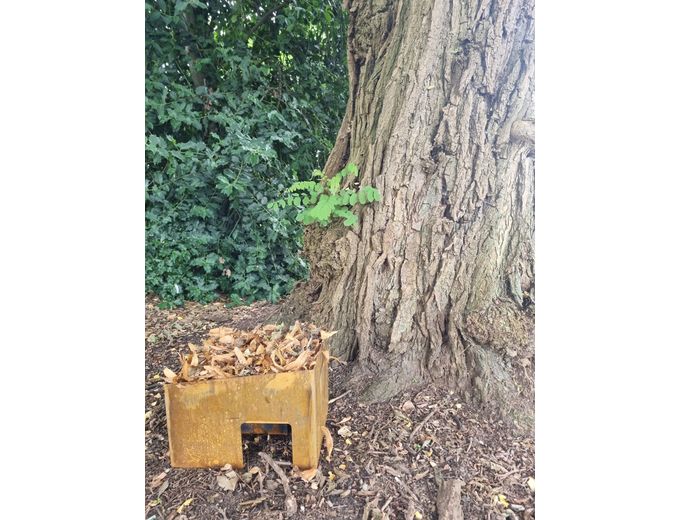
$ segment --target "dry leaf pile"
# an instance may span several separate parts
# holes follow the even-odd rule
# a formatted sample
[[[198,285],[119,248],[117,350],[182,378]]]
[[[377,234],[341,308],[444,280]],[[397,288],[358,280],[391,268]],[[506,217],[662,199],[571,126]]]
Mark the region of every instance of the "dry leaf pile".
[[[169,383],[190,382],[261,374],[314,369],[317,357],[322,352],[328,357],[328,350],[322,350],[324,343],[336,332],[326,332],[311,324],[297,322],[287,330],[283,325],[268,325],[248,331],[243,331],[228,327],[219,327],[210,330],[208,338],[200,345],[189,343],[189,354],[180,353],[181,370],[177,373],[168,368],[164,369],[165,380]]]

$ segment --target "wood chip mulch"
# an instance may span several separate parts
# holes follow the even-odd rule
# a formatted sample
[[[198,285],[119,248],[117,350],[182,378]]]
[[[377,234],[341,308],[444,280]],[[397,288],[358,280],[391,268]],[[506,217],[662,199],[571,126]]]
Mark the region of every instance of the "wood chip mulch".
[[[178,353],[186,350],[188,342],[198,343],[217,325],[249,330],[269,322],[278,308],[268,303],[257,303],[248,307],[226,308],[223,301],[207,305],[188,303],[182,309],[160,310],[150,296],[146,301],[145,446],[146,481],[145,514],[146,520],[235,519],[323,519],[328,518],[369,520],[408,519],[437,519],[437,493],[442,483],[458,479],[463,482],[460,501],[465,520],[534,519],[534,437],[508,427],[501,420],[473,408],[447,389],[430,386],[406,392],[385,403],[367,404],[359,402],[350,389],[343,386],[348,368],[334,362],[330,369],[330,399],[328,424],[334,443],[331,461],[327,461],[325,446],[318,472],[307,482],[292,469],[290,440],[286,437],[244,435],[244,470],[172,469],[169,462],[165,410],[162,394],[163,368],[177,364]],[[292,501],[297,513],[288,516]]]

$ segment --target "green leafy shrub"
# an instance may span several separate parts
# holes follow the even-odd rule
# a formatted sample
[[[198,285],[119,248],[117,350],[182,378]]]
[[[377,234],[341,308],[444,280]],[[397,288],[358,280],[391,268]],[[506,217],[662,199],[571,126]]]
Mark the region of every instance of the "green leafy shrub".
[[[308,180],[308,172],[320,167],[332,146],[345,106],[347,89],[345,47],[346,20],[338,1],[299,1],[281,6],[280,2],[227,2],[208,5],[196,0],[146,2],[146,290],[158,294],[166,305],[180,305],[185,299],[209,302],[220,292],[246,302],[256,299],[278,300],[306,273],[306,266],[300,257],[301,231],[294,207],[272,212],[266,204],[293,182]]]
[[[296,220],[306,225],[316,223],[326,227],[334,217],[342,219],[345,226],[350,227],[358,223],[358,217],[351,210],[357,203],[366,204],[380,200],[380,192],[375,188],[370,186],[358,187],[340,187],[343,180],[349,181],[358,174],[358,170],[355,164],[350,163],[331,178],[326,178],[321,171],[317,169],[313,172],[312,177],[320,180],[300,181],[296,182],[286,189],[287,196],[280,198],[269,203],[268,208],[273,209],[283,209],[295,206],[299,211]]]

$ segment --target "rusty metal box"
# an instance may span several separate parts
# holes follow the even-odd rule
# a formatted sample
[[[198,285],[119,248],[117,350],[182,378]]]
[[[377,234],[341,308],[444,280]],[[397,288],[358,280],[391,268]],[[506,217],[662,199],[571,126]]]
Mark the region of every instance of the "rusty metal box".
[[[243,468],[242,435],[242,424],[290,424],[292,438],[293,464],[304,470],[317,467],[323,438],[322,429],[327,419],[328,401],[328,356],[325,348],[317,357],[314,369],[175,384],[165,384],[164,389],[171,462],[172,467],[193,468],[220,467],[229,464],[236,468]]]

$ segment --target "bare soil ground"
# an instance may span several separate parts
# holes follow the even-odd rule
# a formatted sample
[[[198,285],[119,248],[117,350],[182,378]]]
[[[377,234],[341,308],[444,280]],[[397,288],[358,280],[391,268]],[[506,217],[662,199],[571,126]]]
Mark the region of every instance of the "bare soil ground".
[[[461,504],[465,519],[534,519],[534,439],[507,426],[497,418],[471,407],[446,389],[430,386],[415,389],[381,404],[363,404],[344,384],[347,367],[334,363],[330,370],[330,399],[339,398],[330,404],[328,422],[335,444],[330,463],[323,458],[315,478],[308,483],[293,473],[289,438],[282,437],[244,436],[245,469],[238,471],[239,478],[235,491],[228,491],[219,486],[217,477],[226,473],[221,470],[174,469],[170,467],[161,374],[164,367],[177,368],[178,352],[184,350],[189,341],[198,343],[210,328],[223,325],[246,329],[270,322],[277,310],[276,306],[264,303],[229,309],[221,301],[206,306],[188,302],[182,309],[160,310],[150,296],[146,303],[145,457],[146,473],[146,498],[145,519],[150,520],[229,519],[383,519],[436,519],[436,492],[442,480],[459,479],[463,481]],[[286,517],[284,487],[278,474],[259,456],[259,451],[269,454],[286,473],[298,512]]]

